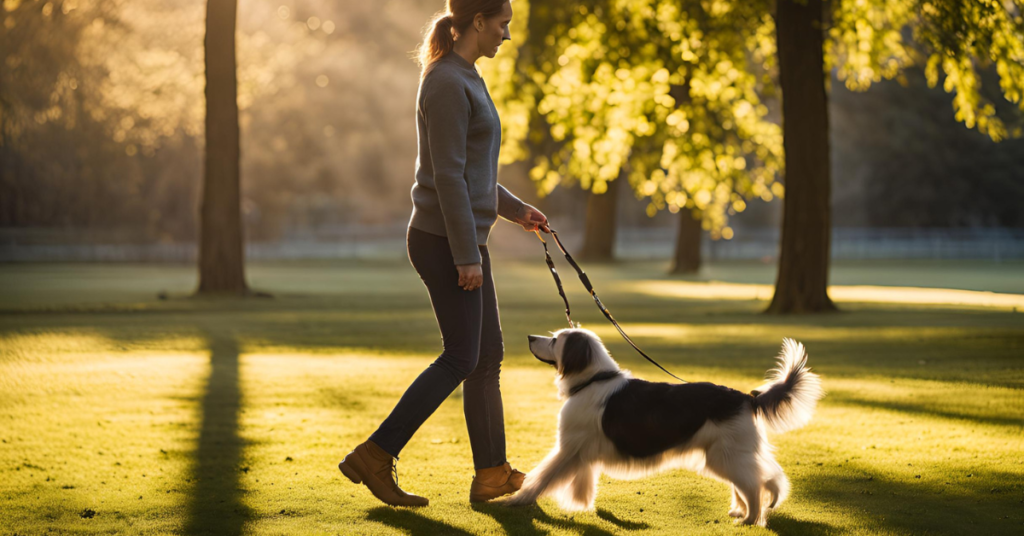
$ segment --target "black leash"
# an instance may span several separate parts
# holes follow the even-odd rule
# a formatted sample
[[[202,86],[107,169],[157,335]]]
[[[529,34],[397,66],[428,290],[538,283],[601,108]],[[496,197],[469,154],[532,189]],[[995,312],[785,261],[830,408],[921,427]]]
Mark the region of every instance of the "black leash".
[[[624,339],[642,356],[670,376],[684,383],[688,382],[670,372],[640,349],[624,331],[598,297],[588,277],[568,252],[561,242],[556,231],[548,226],[545,232],[551,234],[559,248],[569,263],[576,271],[586,290],[590,293],[598,307],[604,315],[613,325]],[[539,226],[535,231],[544,246],[546,262],[554,278],[559,293],[565,304],[565,313],[571,329],[575,327],[571,319],[570,308],[566,295],[552,259],[550,255],[547,243],[541,235],[541,229]]]

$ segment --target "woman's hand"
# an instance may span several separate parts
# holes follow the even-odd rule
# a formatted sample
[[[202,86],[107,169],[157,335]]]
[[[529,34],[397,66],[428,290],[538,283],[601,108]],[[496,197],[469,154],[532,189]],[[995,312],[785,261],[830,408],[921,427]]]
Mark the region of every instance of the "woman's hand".
[[[474,290],[482,286],[483,281],[482,268],[481,262],[476,264],[456,265],[459,275],[459,286],[468,291]]]
[[[525,231],[532,232],[536,231],[538,228],[548,233],[548,222],[546,216],[533,206],[525,203],[519,210],[516,215],[516,223],[522,225]]]

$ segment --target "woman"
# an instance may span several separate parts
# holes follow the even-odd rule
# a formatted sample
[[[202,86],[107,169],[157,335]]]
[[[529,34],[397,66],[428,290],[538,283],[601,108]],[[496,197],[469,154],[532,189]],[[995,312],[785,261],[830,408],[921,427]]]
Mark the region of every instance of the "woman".
[[[443,340],[443,353],[415,380],[380,427],[338,465],[351,481],[365,484],[378,499],[392,506],[427,506],[428,499],[403,492],[392,477],[395,460],[412,435],[460,383],[464,381],[464,408],[476,472],[469,495],[472,502],[486,501],[519,490],[525,475],[511,468],[506,458],[503,413],[499,382],[503,345],[497,304],[486,243],[491,228],[498,216],[523,226],[526,231],[547,230],[547,217],[497,184],[496,177],[501,135],[499,118],[485,84],[473,64],[482,56],[493,58],[504,40],[510,39],[508,25],[513,15],[509,0],[447,0],[447,11],[438,14],[420,49],[421,77],[417,101],[419,153],[415,182],[411,193],[414,206],[407,234],[408,257],[427,288]]]

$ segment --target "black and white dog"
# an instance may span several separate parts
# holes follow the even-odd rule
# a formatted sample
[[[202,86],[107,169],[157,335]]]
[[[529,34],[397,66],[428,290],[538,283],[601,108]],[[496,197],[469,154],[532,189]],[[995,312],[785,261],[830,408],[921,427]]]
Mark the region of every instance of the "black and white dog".
[[[527,475],[522,489],[505,503],[514,505],[534,503],[540,496],[551,495],[566,510],[593,509],[598,475],[603,471],[615,478],[637,478],[670,468],[684,467],[731,484],[734,492],[730,514],[747,524],[765,525],[768,512],[783,502],[790,486],[781,466],[774,459],[766,431],[778,433],[802,427],[810,421],[817,402],[823,395],[819,377],[806,368],[807,357],[802,344],[785,338],[778,362],[766,384],[750,394],[709,383],[667,384],[633,379],[629,371],[621,370],[595,334],[585,329],[566,329],[555,332],[553,337],[529,336],[530,351],[540,360],[557,367],[556,385],[561,399],[566,400],[560,412],[556,445],[543,461]]]

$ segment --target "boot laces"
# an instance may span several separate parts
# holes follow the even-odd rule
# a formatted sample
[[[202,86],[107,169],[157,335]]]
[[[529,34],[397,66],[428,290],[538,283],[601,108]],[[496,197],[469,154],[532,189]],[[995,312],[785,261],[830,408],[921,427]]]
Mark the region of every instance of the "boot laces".
[[[396,490],[400,490],[400,487],[398,485],[398,481],[397,458],[391,458],[388,465],[392,476],[392,481]],[[383,479],[383,477],[380,472],[376,473]]]

